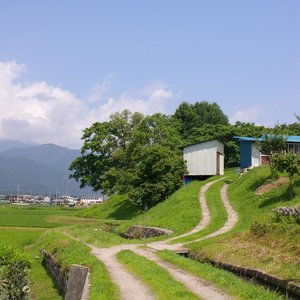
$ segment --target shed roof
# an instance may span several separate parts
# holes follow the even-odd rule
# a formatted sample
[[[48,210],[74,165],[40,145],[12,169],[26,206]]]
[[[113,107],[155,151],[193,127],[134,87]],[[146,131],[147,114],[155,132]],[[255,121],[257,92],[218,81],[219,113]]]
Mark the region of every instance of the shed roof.
[[[265,135],[262,135],[262,136],[258,138],[250,137],[234,136],[234,138],[239,140],[240,141],[249,141],[251,142],[260,141],[260,142],[265,140]],[[282,135],[286,140],[287,142],[296,143],[300,143],[300,136],[292,136]],[[273,135],[269,135],[267,136],[271,136]]]
[[[291,142],[300,143],[300,136],[288,136],[287,138],[287,142]]]
[[[252,141],[250,142],[254,141],[252,142],[259,141],[263,141],[263,138],[261,137],[259,138],[251,137],[235,136],[232,138],[237,139],[240,141]]]
[[[204,140],[200,142],[197,142],[183,146],[179,147],[183,149],[191,146],[205,143],[212,141],[217,141],[224,145],[224,143],[218,139],[213,138],[211,139]]]

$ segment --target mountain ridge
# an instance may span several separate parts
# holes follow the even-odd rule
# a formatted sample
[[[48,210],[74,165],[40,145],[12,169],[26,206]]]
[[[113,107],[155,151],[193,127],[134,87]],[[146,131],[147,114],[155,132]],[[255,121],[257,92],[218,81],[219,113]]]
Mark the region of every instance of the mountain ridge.
[[[74,159],[80,155],[80,150],[71,149],[51,143],[39,145],[26,144],[20,141],[13,140],[12,145],[23,145],[23,147],[9,148],[9,143],[5,140],[4,144],[0,139],[0,150],[2,144],[8,147],[5,151],[0,152],[0,194],[16,193],[17,189],[22,193],[47,194],[51,193],[54,194],[57,190],[59,195],[64,195],[66,185],[68,194],[79,196],[90,195],[95,195],[91,188],[80,189],[79,183],[72,179],[69,179],[69,172],[68,167]]]

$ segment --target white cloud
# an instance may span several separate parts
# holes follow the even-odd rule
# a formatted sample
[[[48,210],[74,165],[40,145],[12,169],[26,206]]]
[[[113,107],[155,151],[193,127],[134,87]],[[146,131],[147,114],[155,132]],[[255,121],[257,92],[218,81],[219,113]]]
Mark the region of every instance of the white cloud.
[[[101,82],[99,82],[92,87],[87,98],[87,101],[91,103],[97,102],[101,100],[104,95],[110,90],[111,86],[109,79],[110,78],[108,78]]]
[[[135,91],[127,92],[123,93],[120,97],[116,98],[110,97],[102,106],[97,109],[97,113],[99,113],[99,117],[101,121],[107,120],[111,114],[125,109],[129,109],[131,111],[137,111],[142,113],[146,115],[151,114],[158,112],[164,112],[165,105],[167,101],[173,97],[173,92],[161,83],[149,85],[140,91]]]
[[[254,123],[258,121],[258,119],[263,111],[263,110],[262,106],[258,105],[259,106],[252,106],[245,109],[236,111],[229,119],[230,119],[230,123],[234,123],[237,121]]]
[[[77,148],[81,146],[81,140],[82,130],[96,121],[103,121],[108,120],[109,116],[113,113],[126,109],[133,111],[138,111],[145,114],[151,114],[157,112],[164,112],[164,108],[167,101],[173,97],[173,93],[165,86],[161,83],[153,84],[144,88],[140,91],[125,92],[118,97],[108,97],[103,100],[103,96],[108,93],[110,85],[107,80],[97,85],[91,90],[90,97],[84,100],[78,98],[71,92],[44,82],[21,83],[17,81],[25,70],[25,66],[18,64],[13,61],[8,62],[0,62],[0,139],[16,139],[41,143],[54,143],[65,146]]]

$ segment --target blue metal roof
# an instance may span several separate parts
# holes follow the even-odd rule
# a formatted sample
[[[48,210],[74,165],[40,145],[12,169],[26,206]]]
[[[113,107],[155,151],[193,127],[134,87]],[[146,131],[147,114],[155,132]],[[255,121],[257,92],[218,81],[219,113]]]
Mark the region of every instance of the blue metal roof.
[[[241,141],[247,141],[251,142],[260,141],[264,141],[265,139],[265,135],[264,135],[259,138],[248,137],[236,136],[232,137]],[[300,136],[287,136],[283,135],[284,139],[285,137],[287,142],[296,143],[300,143]],[[272,135],[267,135],[270,136]]]
[[[254,141],[252,142],[257,141],[263,141],[263,138],[259,138],[247,137],[238,136],[234,136],[233,138],[238,139],[240,141],[252,141],[250,142]]]
[[[300,136],[288,136],[287,138],[287,142],[289,142],[300,143]]]

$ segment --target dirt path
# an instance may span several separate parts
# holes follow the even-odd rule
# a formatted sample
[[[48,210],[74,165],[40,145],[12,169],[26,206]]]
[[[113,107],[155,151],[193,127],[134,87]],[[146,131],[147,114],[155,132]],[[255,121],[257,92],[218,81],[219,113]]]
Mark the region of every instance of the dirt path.
[[[229,186],[228,184],[225,184],[221,190],[220,192],[221,194],[221,198],[222,200],[228,215],[226,223],[219,229],[216,231],[199,239],[193,241],[200,241],[209,238],[211,238],[230,231],[236,224],[238,220],[238,215],[231,205],[228,199],[227,192],[227,190]]]
[[[213,184],[221,179],[208,183],[201,188],[199,196],[199,200],[202,216],[200,223],[188,233],[161,241],[153,242],[145,244],[146,248],[141,250],[141,244],[129,244],[120,245],[108,248],[98,248],[92,245],[87,244],[92,250],[92,254],[94,255],[105,264],[113,282],[119,287],[122,299],[125,300],[155,299],[149,289],[137,278],[127,271],[123,265],[119,263],[116,257],[117,253],[123,250],[130,250],[153,261],[166,270],[178,281],[182,282],[189,290],[197,295],[202,299],[228,300],[232,298],[222,292],[209,283],[199,279],[187,272],[159,259],[154,253],[158,250],[170,250],[175,251],[181,249],[184,244],[180,243],[170,245],[168,242],[174,239],[192,234],[206,227],[209,223],[211,218],[209,210],[206,203],[205,194],[208,188]],[[228,219],[222,228],[198,240],[202,240],[208,238],[227,232],[233,228],[239,218],[229,202],[227,196],[227,192],[228,184],[225,184],[221,191],[221,197],[228,214]]]
[[[133,250],[138,246],[134,245],[121,245],[116,247],[108,248],[97,248],[91,245],[88,246],[92,248],[91,253],[104,263],[106,267],[110,274],[112,281],[120,288],[121,299],[126,300],[151,300],[155,299],[151,292],[149,288],[140,281],[137,277],[133,275],[125,269],[123,265],[117,260],[116,255],[119,252],[123,250]]]
[[[206,281],[202,280],[187,272],[181,269],[180,269],[173,265],[158,258],[153,251],[145,249],[137,248],[133,250],[136,254],[141,255],[154,262],[161,267],[167,271],[168,271],[171,276],[175,279],[180,282],[189,290],[203,299],[226,300],[233,299],[216,288],[210,283]]]

